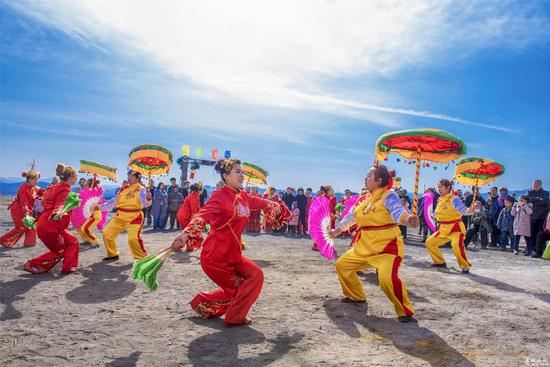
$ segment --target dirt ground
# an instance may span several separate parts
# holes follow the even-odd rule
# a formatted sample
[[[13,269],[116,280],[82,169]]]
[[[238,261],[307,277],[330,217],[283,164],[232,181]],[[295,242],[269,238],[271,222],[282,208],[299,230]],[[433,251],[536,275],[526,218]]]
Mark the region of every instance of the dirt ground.
[[[198,291],[214,289],[215,285],[204,275],[200,267],[199,252],[174,254],[159,273],[160,286],[157,292],[149,294],[144,285],[131,280],[132,259],[126,244],[126,235],[119,237],[121,259],[113,263],[103,263],[104,248],[92,249],[82,245],[78,272],[60,277],[58,266],[51,274],[31,275],[21,270],[21,264],[46,250],[40,242],[35,248],[0,249],[0,366],[339,366],[550,366],[550,262],[491,250],[468,252],[473,267],[470,275],[460,275],[450,249],[443,250],[451,269],[439,271],[429,267],[429,257],[422,245],[413,242],[406,247],[406,258],[400,271],[415,308],[418,324],[398,324],[393,307],[377,285],[377,278],[370,269],[362,278],[368,297],[368,304],[343,304],[339,300],[342,295],[332,261],[328,261],[310,249],[310,240],[265,235],[245,237],[247,247],[245,254],[261,266],[265,274],[265,282],[261,296],[250,312],[256,322],[249,327],[225,328],[221,319],[203,320],[195,316],[187,303]],[[175,233],[151,232],[146,229],[143,235],[147,248],[152,252],[168,245]],[[10,225],[4,206],[1,210],[0,232],[4,233]],[[346,251],[349,240],[337,240],[338,253]]]

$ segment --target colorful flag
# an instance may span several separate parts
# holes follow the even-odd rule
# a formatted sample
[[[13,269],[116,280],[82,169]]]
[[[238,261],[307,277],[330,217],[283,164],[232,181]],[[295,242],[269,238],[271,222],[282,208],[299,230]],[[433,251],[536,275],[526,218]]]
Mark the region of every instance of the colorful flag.
[[[231,158],[231,152],[230,150],[226,150],[224,156],[226,158]]]
[[[196,156],[199,158],[201,158],[203,153],[203,151],[202,147],[198,146],[196,149]]]
[[[218,160],[218,149],[212,149],[212,160]]]
[[[184,156],[189,156],[190,154],[190,146],[188,145],[183,145],[182,148],[182,152]]]

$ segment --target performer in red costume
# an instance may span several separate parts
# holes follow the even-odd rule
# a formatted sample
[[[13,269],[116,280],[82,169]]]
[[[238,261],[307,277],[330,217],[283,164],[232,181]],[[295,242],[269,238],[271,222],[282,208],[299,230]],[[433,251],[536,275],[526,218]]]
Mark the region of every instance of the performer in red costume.
[[[177,215],[178,223],[180,224],[180,228],[186,228],[189,224],[195,214],[199,212],[200,206],[200,196],[203,191],[203,184],[200,182],[191,185],[189,189],[190,191],[189,195],[185,199],[178,210]],[[190,240],[188,241],[186,251],[193,251],[200,248],[203,239],[201,235],[201,237],[196,239],[192,241]]]
[[[290,216],[288,209],[282,204],[249,195],[246,191],[242,191],[244,176],[240,161],[236,159],[223,159],[217,162],[215,169],[221,175],[224,185],[220,190],[216,191],[180,235],[173,242],[172,246],[174,250],[182,249],[188,241],[198,237],[207,223],[212,226],[203,246],[201,257],[201,266],[208,277],[221,287],[213,292],[200,292],[191,302],[191,307],[203,318],[219,317],[225,314],[225,325],[245,325],[252,322],[247,313],[260,294],[263,283],[263,272],[256,264],[244,256],[241,249],[242,233],[247,225],[251,209],[262,209],[278,229]]]
[[[260,233],[261,231],[261,210],[251,209],[250,214],[247,231],[249,233]],[[261,197],[256,186],[251,188],[250,196],[257,197]]]
[[[15,228],[4,234],[0,239],[0,245],[10,248],[16,245],[20,238],[25,234],[24,247],[32,247],[36,245],[36,229],[28,228],[23,225],[23,220],[27,215],[32,217],[36,199],[42,197],[43,191],[37,184],[40,174],[31,170],[21,173],[26,180],[19,188],[16,198],[7,208],[10,212]]]
[[[70,220],[69,213],[60,214],[68,195],[71,191],[71,186],[75,184],[77,180],[77,170],[73,168],[59,163],[56,168],[56,174],[59,178],[60,182],[49,187],[44,193],[42,203],[45,210],[38,216],[37,231],[38,236],[50,251],[34,259],[29,260],[24,264],[23,269],[34,274],[47,272],[56,265],[59,261],[63,260],[62,269],[61,273],[70,273],[73,267],[76,267],[78,262],[78,239],[67,230]]]

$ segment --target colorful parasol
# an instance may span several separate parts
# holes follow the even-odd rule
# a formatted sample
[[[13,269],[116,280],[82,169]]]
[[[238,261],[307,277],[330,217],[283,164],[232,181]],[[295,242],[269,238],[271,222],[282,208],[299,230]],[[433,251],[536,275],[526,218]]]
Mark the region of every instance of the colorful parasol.
[[[106,201],[102,199],[104,193],[104,189],[100,187],[96,187],[94,188],[85,188],[80,191],[79,196],[81,202],[80,206],[74,209],[71,213],[71,223],[75,228],[80,229],[89,218],[94,214],[92,208]],[[100,231],[103,227],[107,218],[107,211],[101,211],[101,219],[97,226]]]
[[[116,168],[99,163],[85,160],[80,160],[80,167],[79,171],[82,173],[86,173],[94,175],[101,176],[116,182]]]
[[[171,167],[173,156],[169,150],[161,146],[157,145],[146,144],[138,146],[131,150],[129,155],[130,159],[128,166],[129,169],[136,171],[147,177],[155,175],[163,175],[168,173]]]
[[[334,239],[330,236],[329,232],[331,228],[331,217],[330,202],[328,198],[324,197],[319,197],[314,199],[309,210],[309,226],[310,234],[321,254],[330,260],[334,259],[336,255],[334,247]]]
[[[242,162],[242,166],[247,183],[267,184],[267,180],[268,172],[256,165],[246,162]]]
[[[476,157],[465,157],[457,161],[455,169],[455,179],[456,181],[465,185],[474,186],[478,187],[487,185],[495,180],[505,172],[505,167],[501,164],[489,159]],[[475,203],[477,193],[474,189],[472,205]]]
[[[458,138],[444,131],[433,129],[414,129],[388,133],[381,136],[376,143],[376,159],[379,161],[386,160],[390,152],[395,152],[407,159],[416,160],[415,186],[413,200],[413,215],[417,215],[418,203],[418,187],[420,168],[420,164],[422,160],[445,163],[458,158],[466,153],[466,145]]]

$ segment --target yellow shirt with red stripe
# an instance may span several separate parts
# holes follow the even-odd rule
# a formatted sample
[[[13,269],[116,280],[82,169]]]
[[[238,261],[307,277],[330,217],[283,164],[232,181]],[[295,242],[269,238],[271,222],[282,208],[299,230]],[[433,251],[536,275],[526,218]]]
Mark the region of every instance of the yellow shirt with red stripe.
[[[401,205],[397,196],[395,193],[384,188],[380,188],[373,191],[370,196],[356,206],[354,210],[355,223],[358,226],[354,249],[357,255],[362,256],[369,256],[387,253],[403,257],[404,253],[404,246],[400,231],[396,223],[403,224],[408,216],[406,209]]]
[[[435,212],[437,221],[440,223],[438,233],[445,236],[455,232],[465,232],[465,227],[461,220],[464,212],[468,209],[459,201],[461,200],[450,193],[439,198],[437,203]]]

